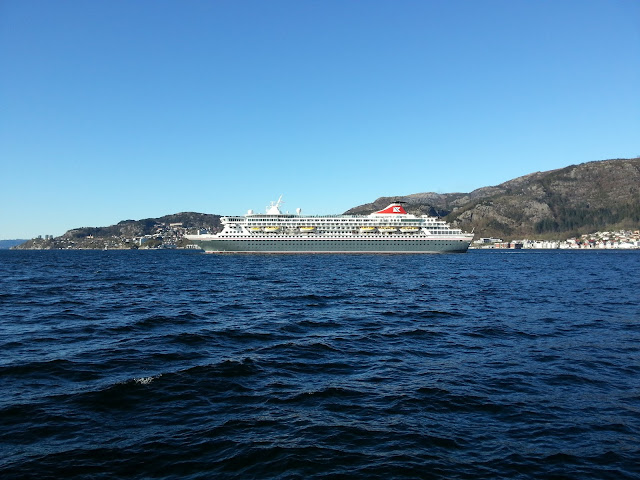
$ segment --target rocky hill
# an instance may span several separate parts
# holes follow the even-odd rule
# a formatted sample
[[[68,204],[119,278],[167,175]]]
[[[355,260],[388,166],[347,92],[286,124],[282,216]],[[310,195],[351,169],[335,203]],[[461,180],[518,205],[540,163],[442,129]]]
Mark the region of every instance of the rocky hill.
[[[189,212],[183,212],[156,218],[150,218],[139,220],[124,220],[115,225],[104,227],[83,227],[70,230],[60,237],[50,238],[39,238],[33,239],[13,248],[18,249],[120,249],[137,248],[141,246],[153,247],[182,246],[187,243],[182,237],[187,233],[193,233],[202,229],[215,232],[220,230],[220,215]]]
[[[618,228],[640,229],[640,158],[596,161],[545,172],[537,172],[511,180],[496,186],[480,188],[469,193],[452,193],[448,194],[422,193],[396,197],[381,197],[371,203],[350,209],[347,213],[367,214],[385,207],[393,200],[407,201],[406,209],[411,213],[438,215],[468,231],[474,229],[478,237],[522,238],[526,237],[551,238],[567,237],[576,234]]]
[[[183,212],[156,218],[151,218],[139,220],[124,220],[115,225],[104,227],[86,227],[69,230],[62,236],[68,238],[81,238],[89,236],[98,237],[108,237],[112,236],[131,237],[141,237],[145,235],[152,235],[157,231],[158,225],[167,225],[181,223],[184,229],[204,229],[215,230],[220,226],[219,215],[206,214],[191,212]]]

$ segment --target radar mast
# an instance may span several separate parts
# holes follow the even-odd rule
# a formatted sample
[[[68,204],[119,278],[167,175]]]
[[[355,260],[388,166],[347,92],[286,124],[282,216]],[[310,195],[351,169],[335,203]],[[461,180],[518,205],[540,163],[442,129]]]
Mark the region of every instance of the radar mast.
[[[280,206],[284,203],[282,200],[282,196],[284,195],[280,195],[279,200],[278,198],[277,202],[271,201],[270,205],[266,207],[266,214],[271,215],[281,215]]]

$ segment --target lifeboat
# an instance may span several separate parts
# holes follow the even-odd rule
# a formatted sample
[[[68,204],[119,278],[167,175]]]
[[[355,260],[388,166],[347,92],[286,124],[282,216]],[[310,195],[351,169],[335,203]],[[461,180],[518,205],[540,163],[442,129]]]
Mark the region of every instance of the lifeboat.
[[[270,232],[272,233],[277,232],[281,229],[280,228],[279,226],[266,226],[265,228],[264,226],[264,231],[266,232]]]
[[[374,227],[362,226],[364,227],[360,227],[359,229],[361,233],[371,233],[375,231],[375,227]]]
[[[300,226],[300,231],[304,233],[308,233],[313,232],[317,229],[316,228],[315,226],[302,226],[301,228]]]
[[[395,227],[387,226],[382,226],[384,227],[379,227],[379,230],[384,233],[391,233],[396,231],[396,229]]]
[[[251,232],[258,232],[262,231],[262,228],[260,227],[249,227],[248,231],[249,230]]]
[[[406,233],[414,233],[420,230],[419,229],[418,227],[401,227],[400,230],[401,232]]]

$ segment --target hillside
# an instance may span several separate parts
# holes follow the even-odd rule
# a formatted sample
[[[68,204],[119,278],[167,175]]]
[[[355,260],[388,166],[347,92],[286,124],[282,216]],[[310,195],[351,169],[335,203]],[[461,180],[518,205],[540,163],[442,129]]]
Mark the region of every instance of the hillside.
[[[156,218],[150,218],[139,220],[124,220],[115,225],[104,227],[85,227],[69,230],[62,236],[49,239],[38,238],[30,240],[14,248],[21,249],[118,249],[136,248],[146,241],[146,246],[179,246],[184,243],[182,238],[184,234],[202,229],[214,232],[220,229],[220,215],[189,212],[183,212]]]
[[[406,208],[410,213],[438,215],[468,231],[474,229],[478,237],[495,236],[505,238],[540,237],[566,237],[574,234],[619,228],[639,229],[640,225],[640,158],[596,161],[545,172],[537,172],[511,180],[496,186],[480,188],[469,193],[452,193],[448,194],[420,193],[404,196],[379,198],[373,202],[350,209],[347,213],[367,214],[385,207],[390,201],[398,200],[407,202]]]
[[[139,220],[124,220],[115,225],[104,227],[86,227],[69,230],[62,236],[68,238],[81,238],[89,236],[100,237],[110,237],[114,236],[129,237],[140,237],[146,235],[151,235],[155,233],[158,225],[168,225],[178,223],[182,223],[182,227],[186,229],[200,229],[202,228],[215,230],[219,225],[219,216],[215,215],[189,212],[183,212],[156,218],[150,218]]]

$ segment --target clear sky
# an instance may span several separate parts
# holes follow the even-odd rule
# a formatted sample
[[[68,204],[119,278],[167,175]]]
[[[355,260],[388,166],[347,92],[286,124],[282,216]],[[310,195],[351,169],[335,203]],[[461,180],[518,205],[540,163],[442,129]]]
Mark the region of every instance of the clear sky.
[[[0,238],[28,238],[41,234],[59,235],[73,227],[110,225],[124,219],[139,219],[186,211],[240,215],[250,208],[258,211],[284,193],[285,210],[314,214],[338,213],[380,197],[425,192],[466,192],[526,174],[596,160],[640,156],[640,3],[636,0],[266,0],[41,0],[0,0]]]

